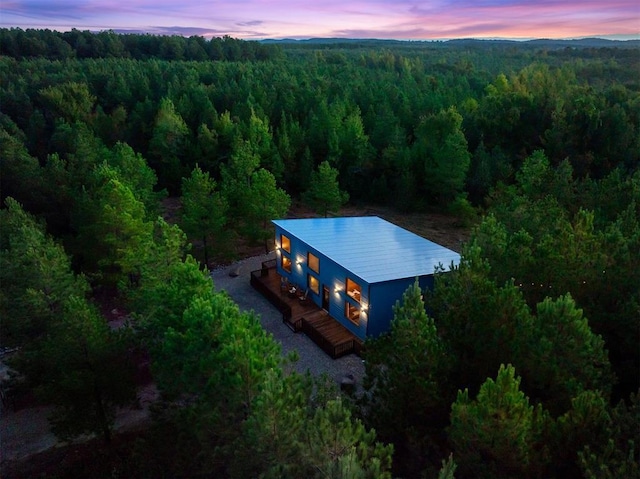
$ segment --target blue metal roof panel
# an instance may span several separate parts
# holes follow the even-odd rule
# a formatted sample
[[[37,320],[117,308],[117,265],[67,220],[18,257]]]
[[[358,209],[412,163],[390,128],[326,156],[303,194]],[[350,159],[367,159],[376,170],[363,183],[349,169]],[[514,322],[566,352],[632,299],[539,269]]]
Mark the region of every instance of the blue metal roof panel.
[[[456,266],[461,258],[459,254],[443,246],[439,245],[378,217],[347,217],[273,220],[274,224],[298,238],[319,252],[342,266],[369,284],[399,279],[433,274],[436,267],[441,263],[447,270],[453,261]]]

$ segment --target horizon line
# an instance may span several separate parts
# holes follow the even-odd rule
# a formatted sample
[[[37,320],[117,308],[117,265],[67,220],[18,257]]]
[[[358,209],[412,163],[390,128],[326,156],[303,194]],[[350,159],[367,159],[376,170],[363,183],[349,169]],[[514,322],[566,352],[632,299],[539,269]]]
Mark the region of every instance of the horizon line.
[[[43,31],[48,30],[60,33],[69,32],[75,30],[97,34],[107,32],[123,35],[132,34],[159,36],[201,37],[207,39],[229,37],[245,41],[288,41],[333,40],[356,41],[386,41],[409,42],[441,42],[461,40],[526,42],[531,41],[572,41],[593,39],[623,42],[640,40],[640,32],[636,34],[598,34],[575,37],[530,37],[472,36],[429,38],[404,38],[382,37],[352,37],[330,36],[279,36],[246,39],[227,34],[223,35],[182,34],[159,31],[151,29],[133,29],[113,28],[95,29],[87,28],[83,29],[74,27],[66,29],[62,29],[42,27],[32,27],[8,26],[0,25],[0,29],[39,30]]]

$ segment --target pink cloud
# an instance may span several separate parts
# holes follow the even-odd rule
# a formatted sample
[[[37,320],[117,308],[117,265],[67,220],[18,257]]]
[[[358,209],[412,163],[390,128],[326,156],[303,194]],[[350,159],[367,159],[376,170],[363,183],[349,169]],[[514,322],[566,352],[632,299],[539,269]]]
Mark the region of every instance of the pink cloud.
[[[278,1],[260,0],[129,0],[125,2],[113,0],[4,0],[0,16],[0,26],[7,27],[68,29],[73,28],[99,30],[109,29],[157,32],[190,29],[195,31],[220,32],[241,38],[261,38],[330,36],[372,38],[424,39],[467,37],[556,38],[611,34],[640,36],[640,5],[637,0],[587,0],[577,1],[539,0],[535,2],[520,0],[433,0],[429,1],[391,0],[361,0],[350,2],[335,0],[282,0]]]

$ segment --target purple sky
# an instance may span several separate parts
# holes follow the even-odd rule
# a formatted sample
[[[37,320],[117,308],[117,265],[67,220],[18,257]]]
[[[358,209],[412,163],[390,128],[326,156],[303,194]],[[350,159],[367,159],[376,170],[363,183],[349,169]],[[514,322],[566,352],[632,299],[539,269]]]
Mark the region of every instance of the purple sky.
[[[223,0],[0,0],[0,27],[45,28],[63,31],[75,28],[82,30],[107,30],[169,34],[212,36],[228,35],[243,39],[334,37],[412,39],[489,38],[571,38],[594,36],[624,39],[640,37],[640,0],[458,0],[431,0],[427,1],[389,0],[348,1],[340,0]]]

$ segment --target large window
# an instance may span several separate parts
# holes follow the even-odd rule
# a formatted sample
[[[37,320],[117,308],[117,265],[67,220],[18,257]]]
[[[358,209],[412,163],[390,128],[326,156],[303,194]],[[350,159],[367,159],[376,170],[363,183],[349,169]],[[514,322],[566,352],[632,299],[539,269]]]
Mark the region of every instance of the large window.
[[[308,256],[307,260],[308,268],[313,271],[317,273],[319,273],[319,258],[311,253],[309,252],[307,256]]]
[[[308,288],[313,292],[316,294],[319,294],[319,280],[313,276],[309,274],[307,275],[308,283]]]
[[[281,260],[281,265],[283,270],[289,273],[291,273],[291,263],[292,265],[291,259],[287,256],[283,254],[282,253]]]
[[[360,311],[360,309],[356,306],[352,305],[349,301],[346,301],[345,306],[345,316],[356,325],[359,325]]]
[[[357,283],[351,279],[347,278],[346,285],[346,291],[347,295],[359,303],[361,300],[361,286]]]
[[[291,252],[291,250],[290,239],[286,236],[283,233],[281,236],[281,248],[285,251],[289,253]]]

